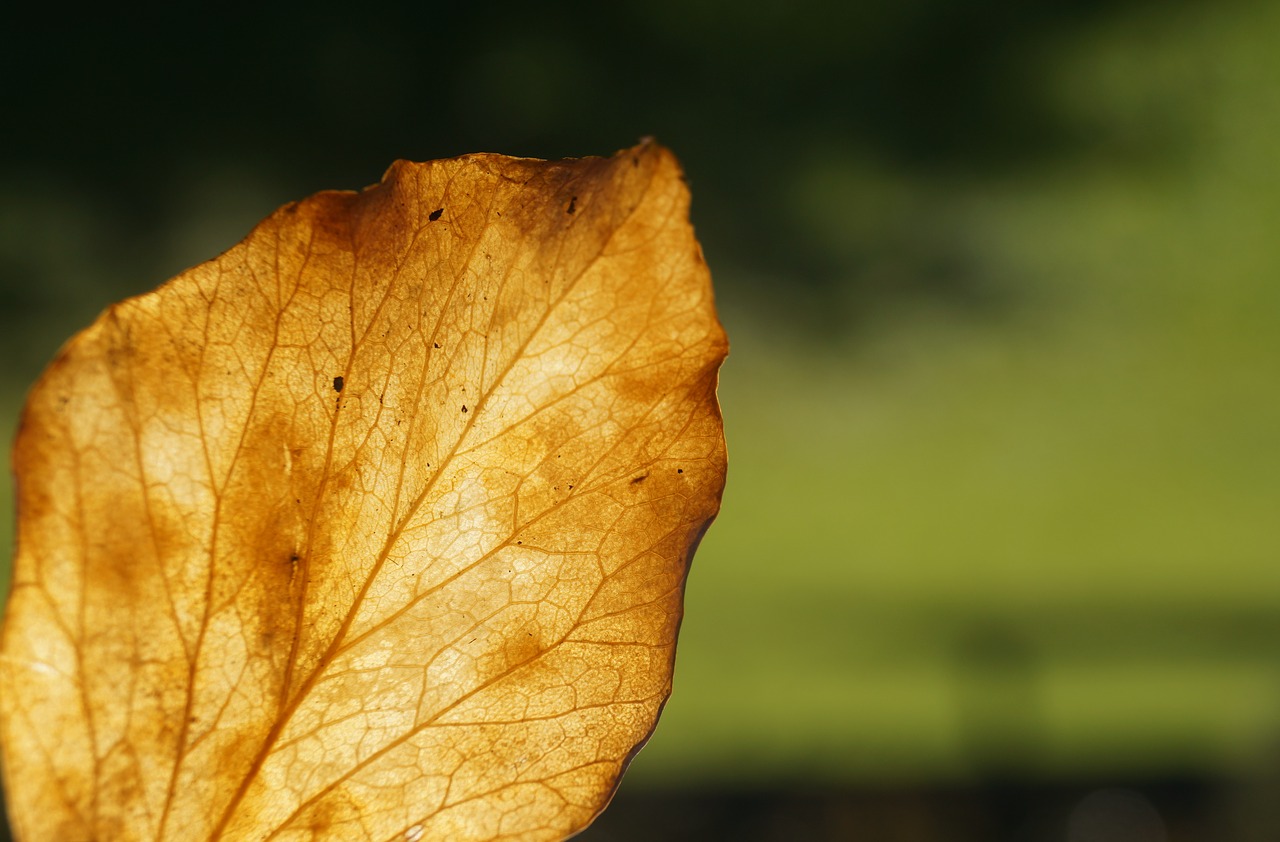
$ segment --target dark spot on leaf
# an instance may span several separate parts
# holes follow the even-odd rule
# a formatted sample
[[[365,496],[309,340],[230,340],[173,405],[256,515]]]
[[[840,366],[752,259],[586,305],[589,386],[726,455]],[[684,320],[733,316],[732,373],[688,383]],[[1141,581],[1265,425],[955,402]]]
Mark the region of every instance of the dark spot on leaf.
[[[430,221],[436,221],[440,219],[443,213],[444,208],[440,208],[430,213],[428,217]]]
[[[682,474],[683,473],[683,469],[678,468],[677,471],[678,474]]]
[[[468,412],[468,409],[466,405],[462,405],[461,410],[464,414]]]
[[[631,480],[631,484],[635,485],[640,483],[647,479],[648,475],[647,473],[636,477]]]
[[[433,343],[433,347],[436,349],[438,349],[441,347],[439,343]]]
[[[576,203],[577,197],[573,195],[567,208],[567,214],[574,214],[576,209]]]
[[[333,389],[337,392],[341,392],[344,387],[344,377],[340,375],[333,378]]]

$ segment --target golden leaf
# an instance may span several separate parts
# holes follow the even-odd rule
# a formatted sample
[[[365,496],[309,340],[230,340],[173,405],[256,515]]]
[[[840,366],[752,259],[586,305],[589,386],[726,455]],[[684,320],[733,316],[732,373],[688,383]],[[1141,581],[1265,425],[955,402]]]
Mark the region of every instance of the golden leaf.
[[[381,183],[360,193],[325,192],[278,210],[232,250],[143,296],[115,305],[66,346],[31,393],[14,452],[19,484],[18,552],[0,653],[0,731],[12,821],[19,840],[411,840],[557,839],[582,828],[602,809],[668,696],[687,562],[719,505],[726,460],[714,385],[727,345],[714,313],[709,276],[687,219],[688,195],[671,153],[646,143],[610,158],[547,162],[488,155],[392,166]]]

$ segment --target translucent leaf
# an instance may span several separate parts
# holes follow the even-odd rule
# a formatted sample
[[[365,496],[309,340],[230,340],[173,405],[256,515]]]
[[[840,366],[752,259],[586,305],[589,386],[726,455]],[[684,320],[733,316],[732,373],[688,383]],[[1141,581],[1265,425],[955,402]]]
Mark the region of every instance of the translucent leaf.
[[[602,809],[668,696],[687,565],[721,498],[726,458],[714,385],[727,346],[713,309],[709,276],[687,219],[688,195],[673,156],[647,143],[609,158],[548,162],[483,155],[391,167],[381,183],[360,193],[325,192],[278,210],[232,250],[143,296],[115,305],[66,346],[31,393],[14,453],[19,485],[18,549],[0,656],[0,734],[12,822],[20,840],[410,840],[559,839],[583,827]]]

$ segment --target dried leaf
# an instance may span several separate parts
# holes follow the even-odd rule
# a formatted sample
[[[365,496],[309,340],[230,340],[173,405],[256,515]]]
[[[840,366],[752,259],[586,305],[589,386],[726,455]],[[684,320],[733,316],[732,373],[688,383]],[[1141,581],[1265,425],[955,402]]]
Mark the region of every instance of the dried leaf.
[[[714,384],[726,347],[700,251],[686,220],[688,197],[673,156],[647,143],[608,159],[545,162],[486,155],[392,167],[381,183],[358,194],[326,192],[280,209],[224,256],[184,273],[152,293],[117,304],[67,345],[31,393],[14,453],[19,489],[18,557],[2,637],[0,732],[12,820],[20,840],[409,840],[556,839],[582,828],[607,802],[627,762],[651,732],[669,689],[687,562],[718,507],[726,461]]]

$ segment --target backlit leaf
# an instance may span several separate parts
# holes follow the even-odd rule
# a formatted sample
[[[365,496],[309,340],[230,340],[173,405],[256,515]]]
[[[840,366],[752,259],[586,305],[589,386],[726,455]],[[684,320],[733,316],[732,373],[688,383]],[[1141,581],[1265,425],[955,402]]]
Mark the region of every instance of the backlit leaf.
[[[627,762],[651,732],[669,688],[687,563],[719,504],[726,459],[714,385],[726,343],[714,313],[708,272],[687,220],[688,195],[671,153],[648,143],[609,158],[546,162],[489,155],[393,165],[381,183],[360,193],[325,192],[278,210],[231,251],[107,312],[66,346],[31,393],[14,453],[19,485],[18,549],[0,656],[0,733],[12,823],[20,840],[410,840],[557,839],[583,827],[607,802]]]

